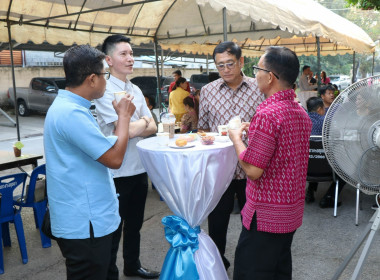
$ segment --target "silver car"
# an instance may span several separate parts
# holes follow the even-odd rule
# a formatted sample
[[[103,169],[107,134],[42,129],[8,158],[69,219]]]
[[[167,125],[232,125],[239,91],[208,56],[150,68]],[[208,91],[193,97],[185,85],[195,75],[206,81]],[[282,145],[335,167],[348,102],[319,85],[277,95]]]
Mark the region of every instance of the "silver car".
[[[332,75],[330,76],[329,76],[331,84],[333,84],[337,85],[339,90],[342,90],[346,88],[350,85],[351,85],[351,79],[349,76],[343,75]]]

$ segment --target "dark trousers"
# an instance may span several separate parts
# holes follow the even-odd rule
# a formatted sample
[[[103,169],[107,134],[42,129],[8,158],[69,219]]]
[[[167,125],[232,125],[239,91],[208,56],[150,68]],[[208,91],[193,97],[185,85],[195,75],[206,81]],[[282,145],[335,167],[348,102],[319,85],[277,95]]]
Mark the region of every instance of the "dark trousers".
[[[291,245],[295,231],[290,233],[280,234],[270,233],[257,231],[256,215],[254,215],[251,225],[251,229],[247,230],[243,225],[243,227],[238,243],[235,254],[234,271],[233,279],[236,280],[292,280],[292,268]]]
[[[93,232],[91,224],[90,225],[90,238],[84,239],[68,239],[58,238],[57,241],[63,256],[66,260],[67,279],[70,280],[102,280],[106,279],[111,255],[112,233],[103,237],[95,238]]]
[[[145,172],[134,176],[115,178],[114,179],[116,191],[119,195],[119,213],[121,217],[121,222],[119,228],[114,232],[112,244],[112,252],[110,270],[108,279],[116,279],[116,273],[118,273],[116,263],[118,247],[121,239],[121,235],[123,232],[123,249],[124,269],[134,270],[140,268],[141,264],[139,259],[140,251],[140,230],[143,225],[145,204],[147,195],[148,186],[147,175]],[[111,276],[115,274],[115,278]]]
[[[208,221],[209,235],[212,239],[216,245],[222,257],[224,264],[229,261],[224,256],[226,245],[226,240],[228,227],[230,216],[234,206],[234,202],[235,194],[237,195],[238,202],[240,210],[244,207],[246,200],[245,190],[246,186],[246,179],[241,180],[233,180],[223,195],[215,209],[212,211],[208,217]]]

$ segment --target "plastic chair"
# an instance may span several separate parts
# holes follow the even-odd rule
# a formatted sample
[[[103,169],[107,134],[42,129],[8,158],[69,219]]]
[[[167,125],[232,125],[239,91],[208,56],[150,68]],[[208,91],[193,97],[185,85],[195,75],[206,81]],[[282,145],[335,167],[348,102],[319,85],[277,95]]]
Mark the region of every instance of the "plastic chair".
[[[29,185],[26,192],[24,197],[24,189],[21,196],[15,196],[13,200],[15,205],[22,207],[32,207],[33,209],[36,227],[40,230],[40,235],[41,239],[42,247],[45,248],[51,247],[51,239],[46,236],[41,230],[42,221],[46,211],[47,207],[47,198],[45,194],[46,193],[45,180],[38,181],[40,175],[46,176],[46,169],[45,164],[37,167],[32,171],[30,178]],[[37,198],[36,191],[36,186],[38,182],[42,182],[44,184],[44,188],[42,189],[43,193]]]
[[[0,192],[1,196],[0,207],[0,243],[2,243],[0,247],[0,274],[4,274],[4,270],[3,253],[2,245],[11,247],[11,243],[9,229],[9,224],[10,222],[14,223],[18,240],[23,263],[26,264],[28,260],[25,238],[24,234],[23,225],[20,213],[21,207],[17,209],[13,204],[13,192],[15,188],[22,184],[24,187],[27,176],[25,172],[16,174],[0,177]]]
[[[337,210],[338,190],[339,182],[326,158],[322,142],[322,136],[316,136],[312,135],[310,138],[310,142],[309,157],[307,175],[307,182],[325,182],[332,181],[336,182],[335,194],[334,217],[338,216],[337,215]]]

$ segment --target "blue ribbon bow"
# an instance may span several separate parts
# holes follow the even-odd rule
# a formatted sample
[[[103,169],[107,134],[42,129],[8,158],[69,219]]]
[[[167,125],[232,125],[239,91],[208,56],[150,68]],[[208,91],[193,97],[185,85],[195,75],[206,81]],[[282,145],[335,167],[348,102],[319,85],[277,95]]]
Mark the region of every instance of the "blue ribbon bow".
[[[187,221],[177,216],[167,216],[162,219],[162,222],[165,227],[165,236],[167,240],[171,245],[171,247],[166,256],[162,269],[160,279],[166,280],[187,279],[197,280],[199,277],[194,259],[194,252],[199,248],[198,235],[200,232],[200,227],[191,228],[187,222]]]

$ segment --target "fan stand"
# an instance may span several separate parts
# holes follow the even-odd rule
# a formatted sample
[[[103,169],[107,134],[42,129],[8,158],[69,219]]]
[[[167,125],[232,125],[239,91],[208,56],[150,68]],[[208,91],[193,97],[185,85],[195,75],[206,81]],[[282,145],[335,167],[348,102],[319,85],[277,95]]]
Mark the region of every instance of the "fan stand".
[[[338,279],[361,245],[366,237],[369,236],[366,242],[353,274],[351,280],[359,279],[361,273],[362,267],[367,257],[375,234],[378,229],[380,222],[380,208],[378,207],[376,211],[370,220],[363,233],[358,239],[356,243],[348,255],[338,269],[332,279],[333,280],[338,280]],[[377,195],[376,198],[377,200]]]

